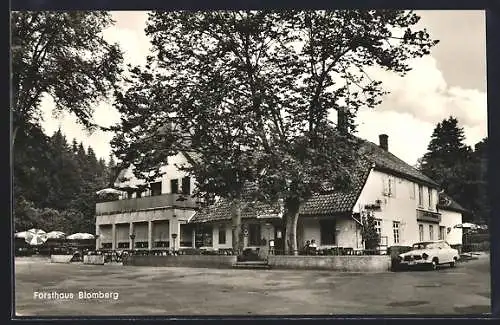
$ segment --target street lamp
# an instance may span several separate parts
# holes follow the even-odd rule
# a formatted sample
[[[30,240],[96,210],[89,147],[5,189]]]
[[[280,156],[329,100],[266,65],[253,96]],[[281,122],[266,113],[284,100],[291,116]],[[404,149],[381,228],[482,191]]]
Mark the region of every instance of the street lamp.
[[[96,251],[100,249],[101,248],[97,245],[98,243],[98,239],[100,236],[99,234],[95,234],[94,237],[96,245],[95,244],[96,248]]]
[[[174,256],[175,254],[175,239],[177,238],[177,234],[176,233],[172,233],[171,235],[173,240],[173,247],[172,245],[173,251]]]
[[[136,237],[135,233],[131,233],[133,234],[130,234],[131,243],[131,247],[129,248],[132,250],[134,250],[134,240]]]

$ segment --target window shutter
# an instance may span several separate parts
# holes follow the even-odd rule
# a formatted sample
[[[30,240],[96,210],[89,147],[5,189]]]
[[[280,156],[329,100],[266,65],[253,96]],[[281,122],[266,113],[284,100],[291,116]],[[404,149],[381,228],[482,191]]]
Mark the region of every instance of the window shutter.
[[[388,184],[389,178],[387,176],[383,176],[382,178],[383,186],[382,193],[385,197],[386,196],[389,194],[388,191]]]
[[[390,195],[393,197],[396,197],[396,179],[395,177],[391,177],[389,180],[391,183],[391,191]]]

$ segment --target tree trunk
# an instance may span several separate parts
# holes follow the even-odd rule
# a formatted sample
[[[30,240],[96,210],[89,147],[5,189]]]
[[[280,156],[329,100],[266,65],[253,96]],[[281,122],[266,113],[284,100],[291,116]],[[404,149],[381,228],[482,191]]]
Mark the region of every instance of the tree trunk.
[[[297,225],[299,214],[299,202],[293,201],[289,201],[286,206],[285,231],[286,244],[285,245],[285,255],[298,255],[297,234]]]
[[[233,250],[237,255],[241,255],[243,248],[243,236],[241,226],[241,199],[233,199],[232,204],[232,246]]]

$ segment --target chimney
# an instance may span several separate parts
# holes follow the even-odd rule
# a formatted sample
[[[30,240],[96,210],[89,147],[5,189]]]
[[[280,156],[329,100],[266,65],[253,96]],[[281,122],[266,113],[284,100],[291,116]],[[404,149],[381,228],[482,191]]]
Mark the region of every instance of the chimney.
[[[380,134],[379,137],[379,147],[385,150],[386,151],[388,151],[388,135],[384,134]]]
[[[348,117],[344,109],[345,108],[338,108],[337,113],[338,116],[337,121],[337,128],[341,134],[345,134],[344,135],[348,133]]]

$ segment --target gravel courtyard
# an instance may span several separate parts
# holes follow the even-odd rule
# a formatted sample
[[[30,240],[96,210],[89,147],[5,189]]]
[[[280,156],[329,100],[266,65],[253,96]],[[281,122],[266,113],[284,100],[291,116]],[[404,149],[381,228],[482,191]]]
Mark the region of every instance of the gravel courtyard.
[[[490,312],[490,272],[489,257],[485,255],[476,260],[458,264],[455,268],[443,268],[437,271],[419,271],[371,274],[318,271],[264,270],[226,270],[195,268],[165,268],[123,266],[118,264],[101,266],[77,264],[53,264],[43,259],[15,258],[15,309],[18,316],[70,316],[131,315],[144,316],[161,315],[302,315],[385,314],[390,315],[429,314],[477,314]],[[60,294],[73,294],[73,298],[59,299],[40,299],[41,292],[56,292]],[[79,292],[109,293],[106,299],[79,299]]]

